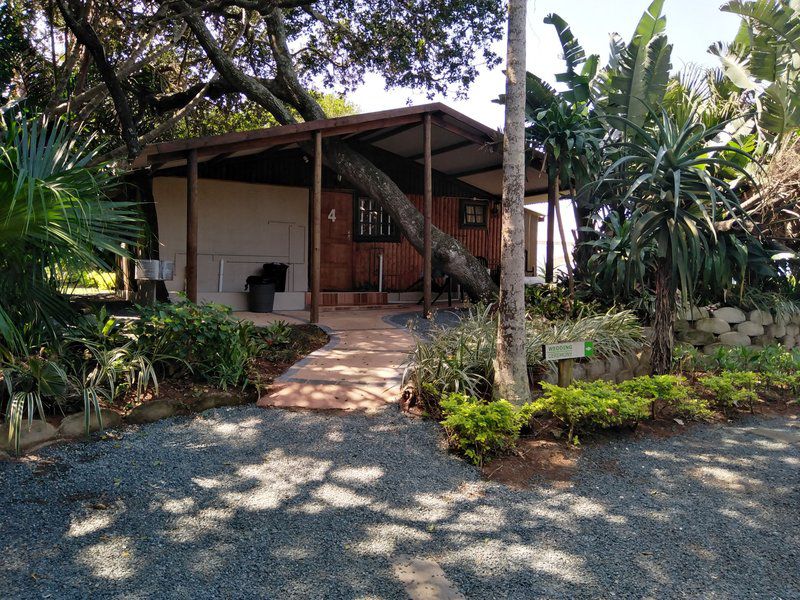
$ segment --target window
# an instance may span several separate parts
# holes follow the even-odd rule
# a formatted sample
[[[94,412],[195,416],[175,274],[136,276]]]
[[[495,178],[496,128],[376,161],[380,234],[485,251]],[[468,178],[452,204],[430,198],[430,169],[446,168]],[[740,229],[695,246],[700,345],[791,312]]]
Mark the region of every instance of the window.
[[[487,202],[475,199],[471,200],[461,200],[461,218],[460,226],[463,228],[485,228],[487,225]]]
[[[396,227],[391,217],[377,201],[371,198],[363,197],[356,197],[355,224],[355,241],[399,241],[399,235]]]

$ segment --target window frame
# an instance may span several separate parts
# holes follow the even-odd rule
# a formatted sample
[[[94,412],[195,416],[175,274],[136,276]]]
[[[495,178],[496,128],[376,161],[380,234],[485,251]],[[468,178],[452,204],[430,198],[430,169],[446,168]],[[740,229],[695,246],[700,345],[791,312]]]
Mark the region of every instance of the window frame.
[[[459,227],[462,229],[484,229],[488,228],[489,210],[489,201],[477,198],[469,199],[462,198],[460,201],[459,216]],[[471,223],[466,221],[467,209],[468,206],[478,206],[482,208],[483,212],[483,223]]]
[[[361,234],[361,227],[362,223],[360,219],[361,214],[360,205],[362,199],[377,203],[376,200],[365,195],[353,193],[353,241],[357,243],[371,242],[390,243],[396,243],[401,241],[401,235],[396,223],[394,223],[391,217],[380,204],[379,209],[385,216],[391,225],[393,233],[385,235],[367,235]]]

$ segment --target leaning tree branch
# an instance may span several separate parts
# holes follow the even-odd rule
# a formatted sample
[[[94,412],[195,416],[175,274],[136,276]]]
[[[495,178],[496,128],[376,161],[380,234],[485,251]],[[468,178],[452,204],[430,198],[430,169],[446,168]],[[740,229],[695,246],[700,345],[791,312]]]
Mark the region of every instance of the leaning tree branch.
[[[139,140],[140,145],[143,146],[157,139],[161,135],[169,130],[182,119],[190,115],[199,105],[206,95],[208,88],[212,86],[216,78],[212,78],[211,80],[203,84],[192,99],[157,127],[140,137]],[[121,158],[125,153],[126,149],[126,145],[122,145],[100,157],[95,161],[98,163],[109,162]]]
[[[197,12],[186,10],[190,8],[182,1],[183,8],[185,12],[184,18],[211,62],[222,77],[241,92],[266,108],[282,125],[297,122],[291,113],[278,97],[257,79],[242,72],[235,64],[231,57],[227,55],[217,43],[213,36],[206,26],[202,17]]]
[[[66,0],[56,0],[67,25],[80,43],[84,45],[90,53],[113,101],[121,129],[121,136],[127,148],[129,158],[135,158],[141,151],[137,130],[125,93],[113,67],[106,56],[104,48],[95,31],[85,18],[77,18],[75,8],[80,9],[79,0],[69,0],[71,6],[68,6]]]

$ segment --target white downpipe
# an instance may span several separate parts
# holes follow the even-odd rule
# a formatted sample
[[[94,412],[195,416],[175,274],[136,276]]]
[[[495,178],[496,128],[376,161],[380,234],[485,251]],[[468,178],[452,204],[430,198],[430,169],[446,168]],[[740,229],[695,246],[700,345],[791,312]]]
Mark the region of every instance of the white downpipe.
[[[219,263],[218,282],[218,293],[222,293],[223,291],[224,264],[225,262],[224,258],[221,258]]]
[[[384,260],[383,254],[379,254],[379,274],[378,291],[379,293],[383,291],[383,258]]]

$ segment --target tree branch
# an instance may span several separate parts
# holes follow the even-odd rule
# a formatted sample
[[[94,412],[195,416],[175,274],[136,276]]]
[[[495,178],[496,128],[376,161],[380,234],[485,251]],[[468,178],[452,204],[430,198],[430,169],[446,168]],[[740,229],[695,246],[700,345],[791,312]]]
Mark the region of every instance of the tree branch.
[[[94,30],[85,18],[79,19],[73,11],[74,6],[68,6],[65,0],[56,0],[67,25],[80,43],[84,45],[90,53],[114,103],[121,130],[121,136],[127,148],[129,158],[134,159],[141,151],[141,147],[138,142],[138,134],[125,93],[113,67],[107,59],[104,48]],[[79,0],[69,0],[71,4],[80,9]]]

